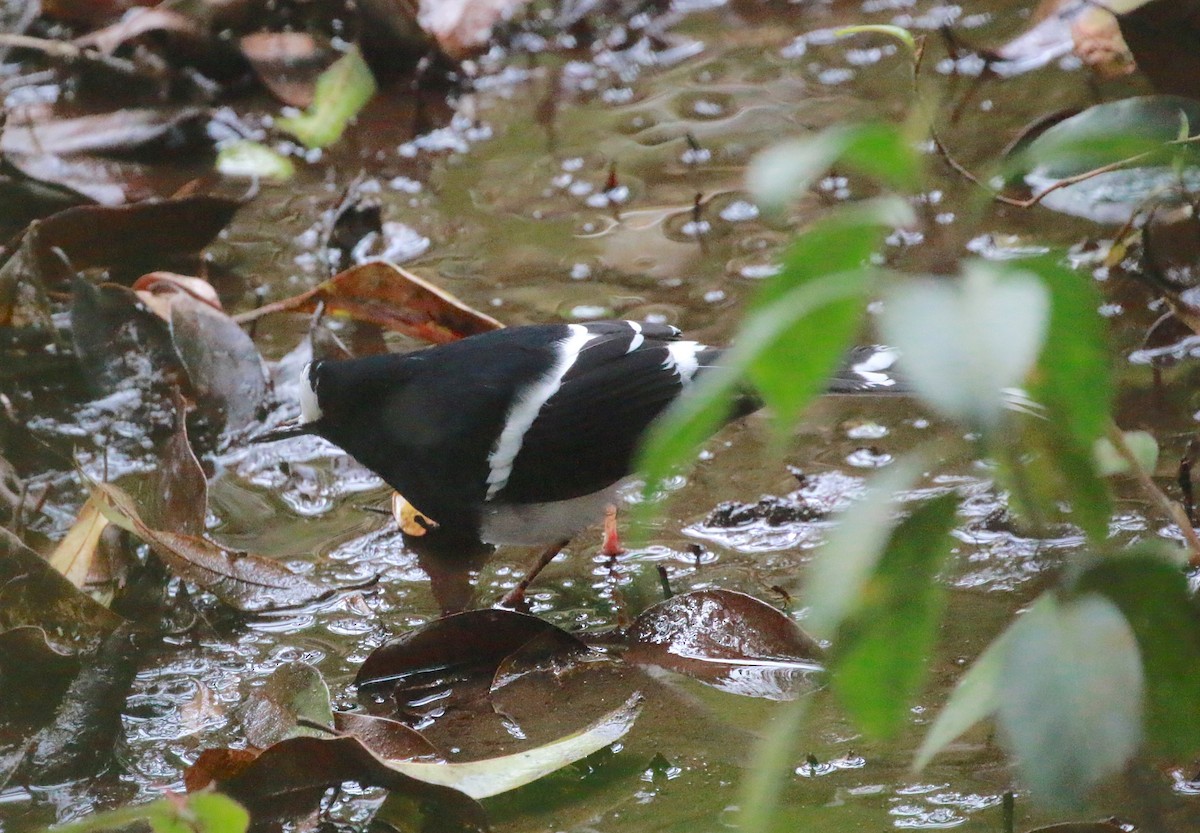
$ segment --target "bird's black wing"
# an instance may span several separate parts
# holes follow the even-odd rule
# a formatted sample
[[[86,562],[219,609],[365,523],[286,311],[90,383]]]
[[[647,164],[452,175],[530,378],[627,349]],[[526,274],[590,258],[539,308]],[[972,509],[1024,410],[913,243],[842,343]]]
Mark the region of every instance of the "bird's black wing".
[[[640,441],[648,425],[677,397],[696,372],[714,361],[719,352],[691,342],[680,341],[678,330],[660,325],[607,322],[586,325],[593,338],[582,350],[525,433],[506,484],[493,498],[504,503],[539,503],[580,497],[604,489],[629,474]]]

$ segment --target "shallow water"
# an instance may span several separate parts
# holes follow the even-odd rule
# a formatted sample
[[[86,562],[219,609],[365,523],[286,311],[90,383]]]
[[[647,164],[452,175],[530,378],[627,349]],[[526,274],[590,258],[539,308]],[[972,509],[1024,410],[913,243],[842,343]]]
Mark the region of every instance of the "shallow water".
[[[931,34],[923,71],[925,93],[963,111],[938,131],[961,163],[980,170],[1028,120],[1057,108],[1089,103],[1093,88],[1069,62],[969,91],[936,38],[944,22],[975,43],[997,44],[1023,27],[1021,4],[997,0],[961,6],[900,0],[798,4],[688,2],[664,49],[633,41],[593,57],[552,52],[528,57],[489,54],[475,90],[422,113],[400,92],[378,98],[349,137],[285,186],[265,186],[213,249],[271,298],[290,295],[327,275],[318,253],[322,216],[360,170],[383,208],[394,258],[508,324],[618,316],[670,321],[709,343],[725,343],[789,235],[837,202],[871,193],[861,180],[832,175],[783,222],[762,218],[741,189],[745,163],[777,140],[853,119],[900,116],[909,105],[908,63],[895,44],[874,36],[838,42],[831,31],[849,23],[893,23]],[[366,655],[391,635],[433,619],[441,610],[418,554],[406,549],[391,520],[361,508],[387,505],[381,482],[323,441],[306,439],[223,452],[210,485],[210,534],[228,545],[275,557],[329,585],[359,584],[379,574],[374,589],[195,639],[170,640],[147,656],[126,707],[123,773],[49,790],[0,792],[0,831],[22,831],[181,787],[182,768],[204,748],[238,742],[240,731],[230,709],[281,663],[300,659],[320,668],[338,700]],[[860,493],[865,477],[919,443],[954,440],[950,430],[900,396],[824,400],[779,453],[761,414],[728,428],[708,443],[695,469],[675,483],[656,523],[614,570],[596,553],[599,534],[585,533],[541,576],[532,593],[534,612],[570,630],[600,629],[656,599],[660,564],[676,591],[716,587],[740,590],[783,606],[802,584],[805,566],[831,526],[826,516]],[[1007,525],[983,463],[929,473],[912,500],[954,489],[964,496],[956,554],[942,578],[952,591],[930,682],[900,739],[883,746],[857,736],[827,691],[817,692],[781,803],[781,826],[819,830],[1000,829],[1000,796],[1014,786],[1003,756],[984,728],[973,730],[918,776],[907,769],[917,742],[962,669],[1011,616],[1043,588],[1081,536],[1029,539]],[[733,826],[746,756],[779,706],[667,675],[645,683],[652,695],[634,731],[604,760],[486,803],[498,830],[706,830]],[[931,186],[924,200],[936,221],[927,237],[893,239],[885,257],[901,269],[934,269],[968,252],[995,258],[1102,237],[1113,230],[1038,209],[1025,211],[980,203],[976,188],[931,158]],[[1157,429],[1168,459],[1192,421],[1189,412],[1146,406],[1147,372],[1131,368],[1121,423]],[[474,591],[478,605],[493,601],[516,581],[531,553],[505,548],[482,567]],[[729,522],[714,515],[723,502],[756,503],[766,495],[811,509],[811,517]],[[1136,290],[1111,286],[1119,343],[1131,347],[1152,315]],[[308,324],[300,317],[263,321],[256,340],[268,358],[279,359],[299,342]],[[1164,534],[1138,500],[1124,501],[1114,534],[1127,540]],[[1171,819],[1200,819],[1192,772],[1160,777],[1175,788]],[[378,794],[340,796],[332,817],[361,823]],[[77,420],[48,416],[42,433],[68,432],[108,406],[99,403]],[[135,479],[147,464],[135,456],[108,458],[109,473]],[[1119,789],[1103,795],[1094,815],[1121,814],[1128,798]],[[1018,798],[1018,825],[1050,820]],[[610,166],[615,166],[621,188],[605,193]],[[562,714],[563,731],[579,727],[574,715]]]

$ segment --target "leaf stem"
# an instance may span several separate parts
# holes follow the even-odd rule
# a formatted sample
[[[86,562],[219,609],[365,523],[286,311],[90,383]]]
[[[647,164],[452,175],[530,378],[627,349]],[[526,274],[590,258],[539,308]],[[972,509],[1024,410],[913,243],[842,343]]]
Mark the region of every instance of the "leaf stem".
[[[1132,474],[1144,493],[1158,508],[1168,521],[1175,523],[1179,528],[1191,552],[1189,563],[1191,567],[1200,567],[1200,537],[1180,505],[1168,497],[1158,486],[1127,444],[1123,433],[1115,423],[1110,420],[1107,431],[1107,436],[1120,457],[1129,467]]]

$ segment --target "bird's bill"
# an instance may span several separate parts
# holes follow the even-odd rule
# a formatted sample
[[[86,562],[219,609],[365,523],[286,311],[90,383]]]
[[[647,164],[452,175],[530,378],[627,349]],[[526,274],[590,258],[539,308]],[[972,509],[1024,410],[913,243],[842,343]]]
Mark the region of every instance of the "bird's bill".
[[[253,438],[250,443],[258,444],[288,439],[313,433],[311,424],[295,422],[286,424]]]

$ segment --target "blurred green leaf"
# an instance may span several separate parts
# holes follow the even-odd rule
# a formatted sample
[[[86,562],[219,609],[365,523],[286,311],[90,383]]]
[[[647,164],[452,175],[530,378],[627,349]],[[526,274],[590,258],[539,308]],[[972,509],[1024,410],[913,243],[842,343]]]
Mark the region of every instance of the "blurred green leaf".
[[[837,163],[899,190],[911,190],[919,184],[919,155],[897,126],[884,123],[868,123],[829,128],[814,135],[775,145],[754,158],[746,173],[747,187],[754,199],[767,212],[779,212]]]
[[[1120,609],[1102,595],[1091,593],[1060,602],[1053,594],[1044,594],[1012,627],[1002,669],[1002,687],[997,716],[1005,740],[1016,759],[1023,780],[1044,803],[1064,807],[1077,806],[1091,787],[1122,769],[1141,741],[1143,675],[1136,637]]]
[[[897,511],[897,496],[912,487],[925,468],[925,457],[913,455],[901,459],[872,479],[864,495],[838,516],[838,523],[810,566],[805,581],[802,603],[810,609],[805,625],[816,637],[831,638],[845,618],[857,605],[888,544]]]
[[[1131,468],[1124,458],[1120,455],[1108,437],[1099,437],[1093,445],[1093,460],[1100,476],[1109,476],[1128,473]],[[1158,443],[1152,435],[1144,431],[1129,431],[1123,433],[1126,445],[1134,455],[1142,469],[1148,472],[1153,472],[1157,464],[1159,453]]]
[[[645,480],[643,494],[649,496],[659,488],[672,469],[691,460],[697,447],[728,417],[739,381],[775,351],[785,349],[781,341],[800,338],[809,345],[808,351],[800,350],[790,343],[787,348],[800,358],[790,369],[785,383],[795,388],[786,403],[793,407],[819,392],[822,381],[828,378],[846,345],[849,336],[844,332],[832,336],[801,326],[827,307],[852,299],[860,306],[873,276],[866,269],[847,273],[826,275],[799,286],[744,321],[737,343],[725,354],[722,367],[702,376],[696,385],[655,422],[642,447],[639,468]]]
[[[283,117],[276,120],[277,128],[292,135],[308,148],[323,148],[338,142],[348,124],[361,110],[376,92],[376,84],[373,76],[357,47],[353,47],[320,75],[317,81],[312,105],[302,114],[292,117]]]
[[[1077,175],[1159,149],[1163,150],[1162,158],[1141,160],[1142,165],[1165,164],[1177,153],[1192,154],[1196,152],[1182,146],[1168,147],[1167,143],[1178,140],[1181,122],[1191,125],[1193,133],[1200,124],[1200,102],[1179,96],[1151,95],[1128,98],[1096,105],[1049,128],[1006,162],[1004,169],[1007,180],[1029,175],[1043,179],[1061,179]]]
[[[923,769],[931,759],[978,722],[994,715],[999,707],[1003,680],[1003,671],[1010,646],[1013,625],[994,639],[960,679],[946,704],[942,709],[927,733],[914,759],[913,770]]]
[[[216,159],[216,169],[225,176],[284,182],[292,178],[295,173],[295,167],[291,160],[264,144],[248,140],[238,140],[222,147]]]
[[[1055,257],[1048,256],[1021,262],[1022,268],[1035,272],[1050,294],[1050,320],[1045,342],[1029,387],[1030,396],[1049,409],[1051,420],[1061,423],[1083,448],[1089,449],[1095,440],[1105,434],[1110,417],[1113,394],[1109,368],[1110,354],[1106,322],[1098,312],[1103,300],[1092,280],[1063,266]]]
[[[1146,546],[1125,555],[1103,559],[1088,568],[1077,580],[1074,589],[1081,593],[1101,593],[1120,609],[1135,634],[1141,655],[1146,688],[1146,735],[1153,748],[1166,757],[1188,758],[1200,753],[1200,628],[1200,612],[1188,589],[1188,582],[1181,565],[1158,547]]]
[[[935,578],[953,546],[949,533],[954,524],[958,497],[948,493],[923,504],[896,528],[875,569],[858,596],[858,608],[843,621],[835,640],[831,664],[833,688],[857,723],[867,734],[877,738],[891,738],[904,722],[912,699],[919,693],[925,677],[926,663],[934,648],[946,590]]]
[[[906,376],[923,399],[938,411],[977,430],[990,431],[998,427],[1011,389],[1021,384],[1037,358],[1045,339],[1051,304],[1048,292],[1036,275],[1025,270],[981,261],[967,263],[960,281],[942,278],[913,279],[900,282],[885,295],[885,308],[879,323],[884,340],[899,349],[904,358]]]
[[[244,833],[249,827],[249,815],[243,807],[231,798],[215,792],[200,792],[184,796],[171,795],[139,806],[122,808],[94,814],[75,822],[50,828],[46,833],[90,833],[97,831],[118,830],[148,822],[154,833]]]
[[[743,781],[739,803],[739,826],[741,833],[766,833],[771,830],[784,788],[791,777],[791,765],[808,710],[808,701],[803,699],[786,704],[764,729],[749,759],[754,763]]]

